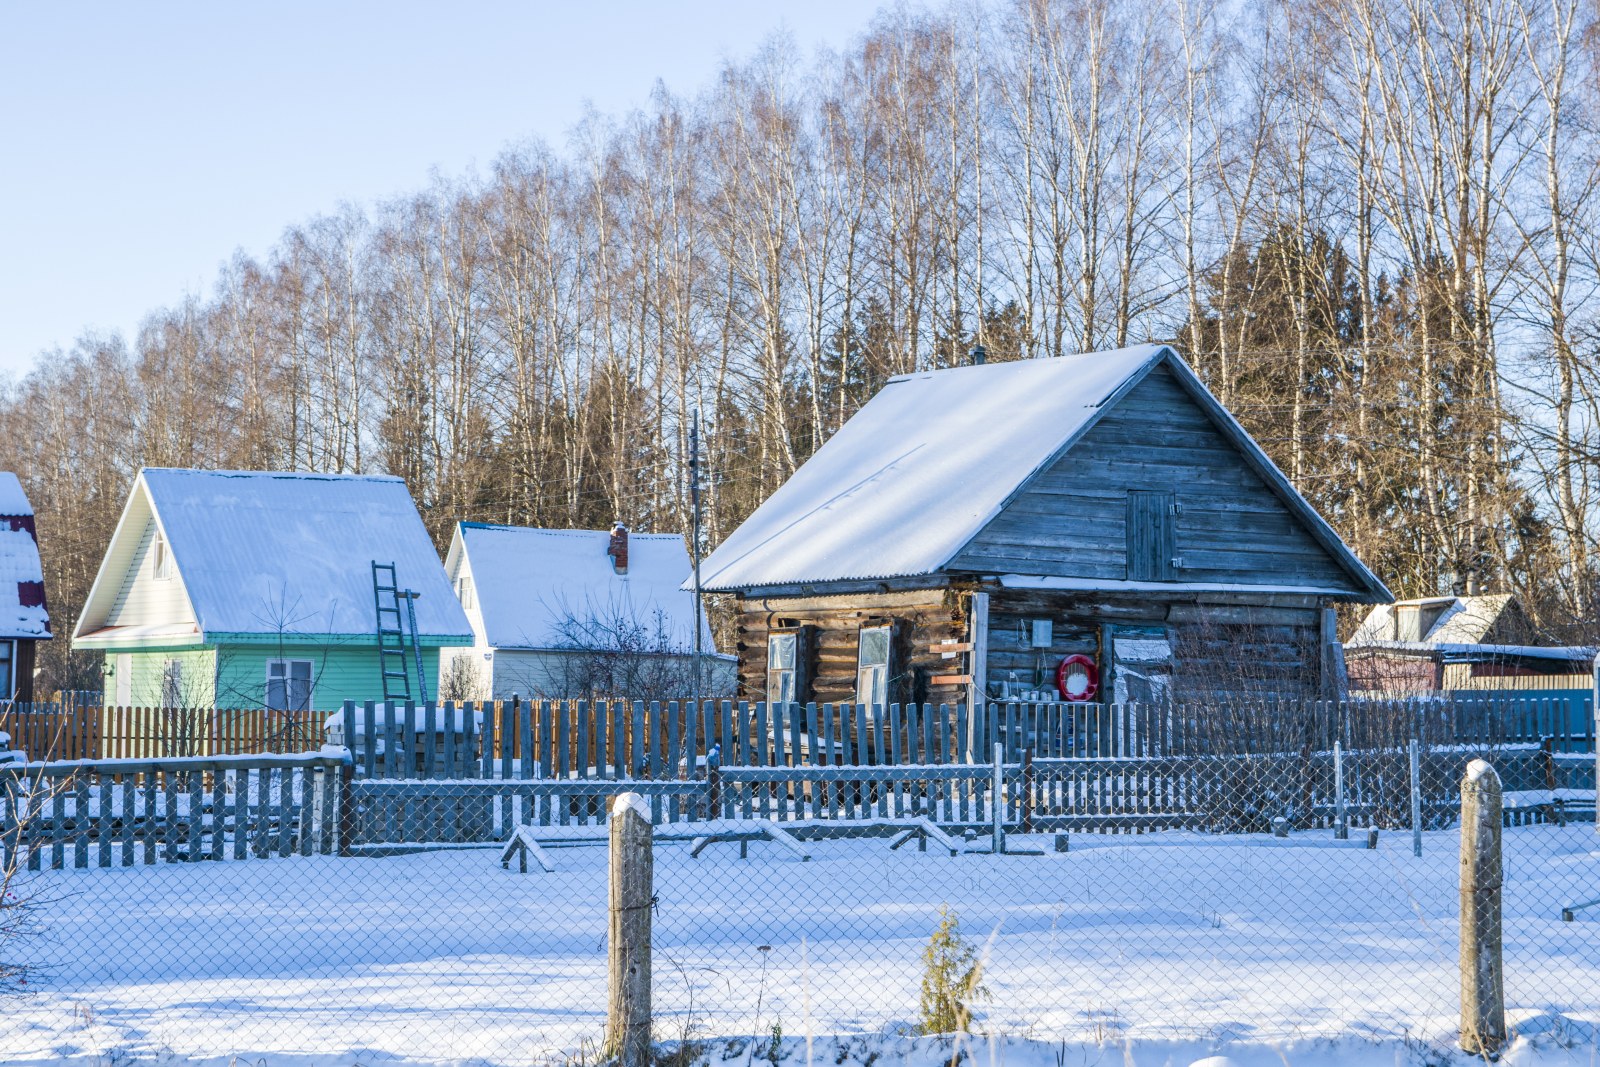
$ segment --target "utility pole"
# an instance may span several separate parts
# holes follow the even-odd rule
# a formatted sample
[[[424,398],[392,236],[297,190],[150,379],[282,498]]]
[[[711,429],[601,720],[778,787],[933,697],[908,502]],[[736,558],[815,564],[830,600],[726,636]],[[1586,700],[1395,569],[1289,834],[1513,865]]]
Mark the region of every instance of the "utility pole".
[[[693,653],[694,682],[692,695],[696,714],[700,708],[702,679],[702,601],[700,564],[701,558],[701,514],[699,460],[699,418],[697,407],[693,412],[690,436],[689,474],[692,515],[691,555],[693,568],[694,620]]]

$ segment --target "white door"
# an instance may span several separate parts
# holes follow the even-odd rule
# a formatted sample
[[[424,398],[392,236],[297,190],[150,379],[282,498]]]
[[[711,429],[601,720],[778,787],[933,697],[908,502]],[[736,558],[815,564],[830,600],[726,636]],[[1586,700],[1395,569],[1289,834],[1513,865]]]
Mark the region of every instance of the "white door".
[[[115,669],[116,681],[115,699],[117,707],[127,707],[131,705],[132,678],[132,656],[128,653],[119,653],[116,657]]]

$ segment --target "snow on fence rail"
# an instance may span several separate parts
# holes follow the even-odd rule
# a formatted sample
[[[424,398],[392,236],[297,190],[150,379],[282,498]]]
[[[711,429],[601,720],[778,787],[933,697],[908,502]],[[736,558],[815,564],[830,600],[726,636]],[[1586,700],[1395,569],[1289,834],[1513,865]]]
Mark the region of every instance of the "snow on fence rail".
[[[802,757],[763,765],[723,766],[716,745],[710,757],[670,769],[657,765],[660,777],[359,777],[344,749],[302,754],[13,764],[0,770],[0,842],[8,864],[20,855],[28,866],[77,867],[347,852],[356,846],[502,843],[517,826],[578,827],[603,824],[608,800],[624,791],[645,795],[655,824],[924,818],[949,831],[988,831],[996,821],[1005,832],[1198,830],[1209,833],[1254,833],[1361,825],[1414,831],[1447,827],[1454,816],[1461,770],[1481,750],[1460,746],[1431,746],[1419,761],[1415,777],[1404,751],[1348,752],[1337,762],[1328,753],[1127,757],[1036,757],[1025,748],[1021,760],[992,763],[807,763]],[[1492,753],[1507,788],[1507,825],[1594,818],[1593,760],[1516,747]]]
[[[330,854],[336,846],[344,761],[339,755],[307,754],[23,763],[0,767],[0,845],[6,870],[67,866],[82,867],[98,867],[275,856]]]

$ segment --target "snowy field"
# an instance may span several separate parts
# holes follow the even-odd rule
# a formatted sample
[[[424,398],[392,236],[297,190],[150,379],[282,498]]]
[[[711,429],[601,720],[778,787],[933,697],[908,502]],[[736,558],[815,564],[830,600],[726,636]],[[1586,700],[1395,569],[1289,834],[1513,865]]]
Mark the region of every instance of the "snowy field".
[[[1386,834],[1376,853],[1311,832],[1286,841],[1165,834],[1141,838],[1073,835],[1072,852],[1001,856],[890,852],[885,841],[815,843],[807,864],[770,845],[717,845],[696,861],[683,843],[658,845],[655,981],[659,1039],[701,1041],[710,1064],[945,1063],[954,1050],[937,1040],[904,1037],[916,1019],[922,950],[946,905],[987,961],[977,1037],[963,1038],[968,1062],[1063,1067],[1069,1063],[1187,1064],[1220,1048],[1240,1064],[1443,1063],[1456,1026],[1457,835],[1430,833],[1419,860],[1407,834]],[[49,941],[33,948],[45,972],[0,1018],[0,1061],[9,1064],[383,1064],[592,1062],[604,1015],[604,848],[554,850],[557,873],[502,871],[494,853],[474,848],[383,858],[315,857],[44,873],[31,886],[53,900],[44,912]],[[1600,844],[1592,827],[1507,829],[1507,983],[1512,1022],[1523,1036],[1505,1063],[1600,1063],[1600,915],[1562,924],[1560,906],[1600,896]]]

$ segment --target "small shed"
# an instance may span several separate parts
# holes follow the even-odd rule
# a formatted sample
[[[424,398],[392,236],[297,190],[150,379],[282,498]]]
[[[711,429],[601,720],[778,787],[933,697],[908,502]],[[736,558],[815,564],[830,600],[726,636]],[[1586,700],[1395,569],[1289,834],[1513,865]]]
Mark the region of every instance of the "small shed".
[[[1332,608],[1338,601],[1389,602],[1390,595],[1169,346],[1151,345],[1115,351],[938,370],[893,378],[703,562],[703,586],[736,598],[740,695],[749,699],[859,703],[1076,700],[1149,702],[1238,693],[1291,698],[1337,695],[1344,684]]]
[[[345,701],[383,699],[372,563],[394,563],[397,583],[414,591],[418,645],[434,663],[440,646],[466,644],[471,633],[418,512],[401,478],[380,476],[147,468],[138,474],[73,634],[73,646],[105,652],[107,702],[120,706],[332,710]],[[428,678],[429,691],[415,696],[431,700],[437,679]]]
[[[605,694],[645,698],[687,699],[693,688],[696,615],[693,595],[678,588],[692,568],[683,537],[676,534],[633,533],[620,523],[609,530],[563,530],[464,522],[457,524],[444,566],[473,631],[472,646],[441,649],[440,670],[449,694],[461,699],[560,698]],[[702,691],[706,696],[728,696],[733,684],[733,657],[716,654],[708,622],[700,615]]]
[[[33,510],[16,474],[0,471],[0,701],[32,702],[37,641],[52,639]]]
[[[1388,696],[1431,692],[1582,690],[1590,688],[1594,648],[1586,646],[1552,646],[1539,643],[1535,626],[1512,593],[1411,598],[1373,608],[1344,647],[1352,690],[1367,696]]]

